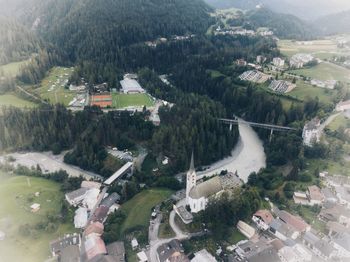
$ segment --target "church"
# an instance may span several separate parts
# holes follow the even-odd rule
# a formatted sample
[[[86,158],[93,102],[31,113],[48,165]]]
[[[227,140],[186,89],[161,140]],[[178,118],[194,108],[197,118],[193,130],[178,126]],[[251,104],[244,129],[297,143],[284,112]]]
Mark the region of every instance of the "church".
[[[232,173],[228,173],[225,175],[218,175],[204,182],[197,184],[197,176],[194,165],[194,157],[192,152],[190,168],[186,176],[186,203],[190,208],[192,213],[197,213],[205,209],[208,202],[211,197],[218,196],[226,190],[235,188],[240,187],[243,183],[237,175]]]

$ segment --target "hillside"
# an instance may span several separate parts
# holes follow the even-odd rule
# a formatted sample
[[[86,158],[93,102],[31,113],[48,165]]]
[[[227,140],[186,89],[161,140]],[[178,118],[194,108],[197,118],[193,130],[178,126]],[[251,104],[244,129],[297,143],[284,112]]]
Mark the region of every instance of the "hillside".
[[[40,48],[40,42],[36,36],[29,30],[15,21],[2,17],[0,17],[0,65],[5,64],[12,62],[17,62],[28,58],[32,53],[36,53]]]
[[[103,1],[93,0],[50,0],[41,3],[34,8],[30,15],[25,16],[24,21],[35,28],[44,39],[58,46],[69,55],[72,60],[94,58],[98,56],[109,56],[108,59],[116,60],[115,53],[120,47],[142,42],[154,40],[160,37],[168,37],[173,35],[196,34],[205,32],[210,24],[211,19],[208,13],[211,9],[201,0],[195,0],[191,1],[183,0],[107,0]]]
[[[323,34],[328,35],[344,33],[350,33],[350,10],[339,13],[323,17],[318,19],[314,22],[315,26],[318,26]]]

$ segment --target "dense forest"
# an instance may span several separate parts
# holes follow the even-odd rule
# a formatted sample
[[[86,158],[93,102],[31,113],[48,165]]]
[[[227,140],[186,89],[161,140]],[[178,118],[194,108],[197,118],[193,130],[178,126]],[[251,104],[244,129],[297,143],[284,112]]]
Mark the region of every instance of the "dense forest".
[[[10,62],[15,62],[27,59],[33,54],[38,52],[41,47],[41,43],[37,37],[29,30],[20,24],[13,20],[5,18],[0,16],[0,65],[9,63]]]

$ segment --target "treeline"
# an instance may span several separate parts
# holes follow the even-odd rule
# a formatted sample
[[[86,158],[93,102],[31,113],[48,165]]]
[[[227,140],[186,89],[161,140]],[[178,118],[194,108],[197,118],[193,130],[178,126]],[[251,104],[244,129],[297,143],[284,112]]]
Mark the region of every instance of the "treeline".
[[[226,240],[229,235],[230,230],[236,226],[239,220],[250,220],[253,213],[257,211],[262,205],[262,200],[257,190],[254,187],[246,189],[239,189],[234,192],[226,192],[221,196],[210,200],[205,211],[200,213],[195,218],[195,223],[205,223],[206,226],[213,235],[214,239],[221,240]]]

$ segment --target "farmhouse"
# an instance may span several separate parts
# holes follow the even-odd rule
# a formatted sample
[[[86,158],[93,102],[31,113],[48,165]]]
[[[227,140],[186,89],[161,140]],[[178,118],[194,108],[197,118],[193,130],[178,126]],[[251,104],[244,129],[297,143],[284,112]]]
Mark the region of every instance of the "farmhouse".
[[[320,124],[320,120],[316,118],[306,123],[304,127],[302,136],[304,145],[306,145],[312,147],[314,144],[319,142],[321,137],[321,133],[319,130]]]
[[[120,81],[120,83],[122,87],[121,92],[125,94],[130,94],[145,93],[145,91],[141,86],[135,79],[125,78],[123,79],[125,80]]]

